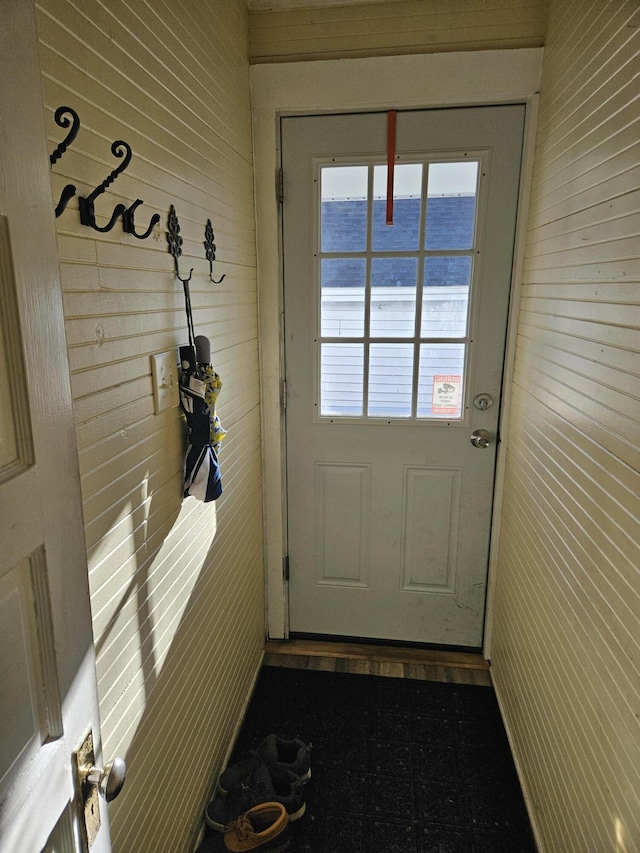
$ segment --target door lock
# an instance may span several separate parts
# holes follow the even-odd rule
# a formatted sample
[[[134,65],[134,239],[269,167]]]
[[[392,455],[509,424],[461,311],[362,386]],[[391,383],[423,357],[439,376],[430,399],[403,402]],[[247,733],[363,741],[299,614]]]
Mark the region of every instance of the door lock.
[[[487,411],[493,404],[493,399],[490,394],[482,393],[475,396],[474,401],[473,401],[476,408],[482,411]]]
[[[117,756],[102,769],[95,766],[95,759],[92,733],[90,730],[83,742],[72,755],[75,774],[76,800],[80,818],[81,840],[83,853],[89,853],[101,826],[99,802],[99,795],[109,802],[119,794],[124,784],[126,776],[126,763],[122,757]]]
[[[470,437],[470,440],[473,446],[479,448],[487,448],[490,444],[490,435],[488,431],[484,429],[478,429],[473,432]]]

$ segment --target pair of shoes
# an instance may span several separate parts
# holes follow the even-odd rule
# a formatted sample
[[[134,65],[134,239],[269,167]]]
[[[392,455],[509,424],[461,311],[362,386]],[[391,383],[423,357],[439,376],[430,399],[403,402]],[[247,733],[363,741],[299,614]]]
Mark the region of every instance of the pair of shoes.
[[[233,853],[244,853],[258,849],[272,853],[281,853],[289,848],[290,838],[289,816],[283,805],[276,802],[267,802],[256,806],[245,813],[229,825],[224,836],[225,848]]]
[[[302,786],[311,778],[310,746],[296,738],[289,740],[271,733],[256,749],[249,752],[238,762],[225,770],[220,776],[218,782],[218,793],[207,807],[205,814],[206,823],[215,830],[222,831],[233,821],[254,806],[266,802],[278,802],[284,806],[291,821],[298,820],[304,813],[306,808]]]
[[[221,794],[225,794],[237,786],[245,783],[253,774],[260,763],[266,764],[271,771],[289,770],[301,779],[304,785],[311,778],[310,753],[310,746],[297,738],[288,740],[271,733],[256,749],[246,753],[240,761],[225,770],[219,777],[217,788]]]
[[[289,820],[294,821],[302,817],[306,808],[302,780],[293,772],[285,768],[279,768],[271,771],[264,763],[258,763],[252,775],[230,790],[227,795],[217,794],[207,807],[205,813],[205,819],[208,826],[218,831],[225,831],[232,822],[255,806],[268,802],[276,802],[283,806],[287,813]]]

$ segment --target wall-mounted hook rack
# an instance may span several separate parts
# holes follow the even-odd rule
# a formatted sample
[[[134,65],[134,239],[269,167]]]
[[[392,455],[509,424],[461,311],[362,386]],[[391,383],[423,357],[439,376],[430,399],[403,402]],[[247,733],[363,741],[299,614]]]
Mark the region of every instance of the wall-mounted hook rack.
[[[213,263],[216,258],[215,252],[216,248],[214,241],[214,235],[211,220],[207,219],[205,230],[205,240],[203,244],[206,251],[206,257],[209,262],[210,268],[209,276],[212,283],[219,284],[224,280],[225,275],[224,273],[218,281],[213,276]]]
[[[152,232],[155,225],[159,222],[161,218],[159,214],[154,214],[146,231],[141,234],[136,231],[135,226],[135,211],[139,205],[143,204],[142,199],[137,199],[129,208],[125,209],[122,215],[123,229],[126,233],[131,234],[139,239],[146,239]]]
[[[58,145],[50,156],[50,162],[51,168],[59,160],[76,138],[80,128],[80,122],[79,117],[75,110],[69,107],[61,106],[54,112],[54,120],[59,127],[65,128],[69,128],[67,135]],[[55,209],[55,215],[57,219],[64,211],[69,201],[76,194],[76,187],[68,183],[63,189]]]
[[[140,198],[127,207],[124,203],[117,203],[106,226],[100,226],[96,224],[95,209],[95,201],[128,167],[132,158],[132,149],[124,140],[115,140],[111,146],[111,153],[123,161],[86,197],[78,197],[81,224],[103,233],[110,231],[121,216],[124,232],[142,240],[149,237],[161,218],[160,214],[154,213],[144,233],[136,230],[135,217],[138,207],[144,203]],[[193,274],[192,267],[187,278],[181,276],[179,270],[179,259],[182,254],[182,239],[175,207],[171,204],[168,219],[167,241],[169,253],[173,256],[176,276],[183,284],[189,314],[190,312],[190,300],[188,284]],[[62,105],[55,111],[54,118],[59,127],[68,129],[65,139],[60,142],[50,156],[51,167],[60,159],[79,133],[80,121],[75,109]],[[216,248],[211,220],[207,218],[204,244],[206,257],[209,262],[209,277],[212,283],[219,284],[226,278],[224,274],[217,280],[213,274],[213,265],[216,258]],[[60,216],[77,190],[75,186],[69,184],[63,189],[55,211],[56,217]]]
[[[99,185],[93,191],[87,198],[79,197],[80,220],[82,224],[101,232],[108,232],[113,228],[117,220],[124,212],[127,207],[123,204],[118,204],[114,209],[111,217],[107,225],[103,227],[97,225],[95,218],[95,199],[104,192],[129,165],[132,155],[132,151],[129,145],[122,140],[115,140],[111,146],[111,150],[115,157],[124,158],[122,163],[112,171],[108,177]]]

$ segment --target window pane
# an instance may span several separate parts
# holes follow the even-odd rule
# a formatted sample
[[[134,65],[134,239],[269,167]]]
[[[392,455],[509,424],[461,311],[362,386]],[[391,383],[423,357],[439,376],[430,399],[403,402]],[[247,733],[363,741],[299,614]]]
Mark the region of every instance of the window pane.
[[[465,344],[423,344],[420,348],[418,399],[417,417],[441,418],[450,419],[462,417],[462,397]]]
[[[425,245],[427,250],[468,249],[473,247],[478,162],[464,162],[434,163],[429,165],[428,177],[426,227]]]
[[[321,264],[321,335],[327,337],[355,337],[364,335],[364,299],[366,264],[364,259],[348,258],[339,259],[322,259]]]
[[[321,252],[341,252],[362,251],[366,250],[367,214],[367,198],[368,166],[350,166],[346,167],[326,167],[321,169]]]
[[[369,383],[368,415],[380,417],[411,417],[413,362],[413,344],[372,344],[370,348]]]
[[[373,224],[372,247],[374,251],[410,251],[417,250],[419,245],[420,214],[422,186],[422,164],[406,164],[394,166],[394,221],[392,226],[386,225],[387,166],[375,166],[373,189],[374,194],[373,209]]]
[[[417,274],[417,259],[392,257],[390,258],[373,258],[371,270],[371,296],[370,333],[372,337],[413,337],[415,333],[415,317]]]
[[[466,335],[469,298],[469,288],[471,273],[471,258],[463,256],[434,256],[425,258],[421,337],[462,337]]]
[[[321,390],[320,413],[324,416],[362,416],[363,408],[364,349],[362,344],[345,344],[327,343],[321,345]]]

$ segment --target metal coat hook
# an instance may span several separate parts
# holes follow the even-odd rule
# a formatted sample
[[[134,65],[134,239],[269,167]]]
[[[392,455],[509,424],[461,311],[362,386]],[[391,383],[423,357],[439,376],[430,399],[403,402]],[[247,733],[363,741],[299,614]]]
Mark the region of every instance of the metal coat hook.
[[[142,199],[137,199],[129,208],[125,209],[122,215],[123,229],[126,233],[131,234],[139,239],[146,239],[151,233],[155,225],[159,222],[161,218],[159,214],[154,214],[146,231],[141,234],[136,231],[135,226],[135,211],[139,205],[143,204]]]
[[[168,229],[167,234],[168,250],[174,259],[175,271],[176,277],[180,280],[183,285],[189,338],[189,343],[193,348],[195,337],[193,323],[189,284],[193,272],[193,268],[190,269],[189,276],[186,278],[181,277],[179,273],[179,265],[178,260],[182,253],[182,249],[183,239],[180,235],[180,225],[173,204],[171,204],[168,218]]]
[[[190,269],[189,275],[186,279],[181,277],[179,273],[179,264],[178,260],[182,253],[182,249],[183,239],[180,235],[180,225],[176,214],[174,205],[171,203],[168,218],[167,241],[169,246],[168,251],[174,257],[175,273],[177,278],[184,284],[190,281],[193,272],[193,268]]]
[[[65,128],[69,128],[67,135],[58,145],[50,156],[50,163],[52,167],[62,156],[75,139],[80,129],[80,121],[77,113],[71,107],[61,106],[54,112],[54,120],[59,127]],[[68,183],[63,189],[55,209],[55,214],[56,218],[60,216],[65,209],[69,201],[76,194],[76,187]]]
[[[54,212],[57,219],[64,211],[69,201],[76,194],[76,186],[68,184],[64,188],[61,194],[57,205]]]
[[[76,138],[80,128],[80,122],[78,114],[71,107],[61,106],[54,112],[54,120],[59,127],[64,128],[70,127],[66,137],[58,145],[54,151],[50,156],[50,163],[52,167],[61,157]]]
[[[210,279],[212,283],[219,284],[224,280],[225,275],[224,273],[218,281],[213,276],[213,263],[216,258],[215,252],[216,248],[214,241],[214,234],[212,228],[212,224],[210,219],[208,218],[205,229],[205,238],[204,245],[206,252],[206,257],[209,262],[210,268]]]
[[[97,226],[95,218],[95,199],[102,194],[129,165],[132,155],[131,147],[125,142],[120,139],[112,143],[111,150],[115,157],[124,158],[122,163],[98,186],[94,190],[87,198],[79,197],[80,220],[82,224],[104,233],[110,231],[114,226],[118,218],[125,212],[126,208],[124,204],[117,204],[108,223],[105,227]]]

